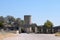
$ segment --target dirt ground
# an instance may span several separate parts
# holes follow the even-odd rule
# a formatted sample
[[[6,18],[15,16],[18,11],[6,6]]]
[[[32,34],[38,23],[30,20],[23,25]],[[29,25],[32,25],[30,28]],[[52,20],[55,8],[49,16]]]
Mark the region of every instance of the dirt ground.
[[[4,40],[2,39],[9,37],[13,37],[16,36],[12,33],[0,33],[0,40]]]
[[[24,33],[20,33],[22,34],[18,34],[18,35],[14,37],[10,37],[3,39],[6,40],[60,40],[60,37],[56,36],[54,35],[56,34],[33,34],[29,33],[31,34]]]

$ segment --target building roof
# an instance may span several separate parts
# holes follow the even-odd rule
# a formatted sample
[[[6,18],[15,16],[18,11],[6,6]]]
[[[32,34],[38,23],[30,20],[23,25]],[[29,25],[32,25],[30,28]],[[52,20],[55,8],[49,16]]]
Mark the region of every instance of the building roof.
[[[55,29],[60,29],[60,26],[54,26],[56,27],[52,27]]]

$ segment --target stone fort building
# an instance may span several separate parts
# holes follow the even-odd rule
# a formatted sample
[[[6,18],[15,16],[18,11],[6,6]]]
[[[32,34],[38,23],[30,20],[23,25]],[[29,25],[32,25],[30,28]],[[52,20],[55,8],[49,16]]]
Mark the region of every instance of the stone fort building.
[[[49,29],[48,28],[44,28],[44,26],[42,25],[38,26],[34,23],[31,23],[31,15],[24,15],[24,25],[20,26],[19,29],[19,33],[53,33],[60,32],[60,26],[56,27],[53,27]]]
[[[31,23],[31,16],[29,15],[24,15],[24,25],[20,27],[19,28],[19,32],[21,32],[19,33],[24,32],[28,33],[37,32],[37,26],[36,28],[37,25]]]

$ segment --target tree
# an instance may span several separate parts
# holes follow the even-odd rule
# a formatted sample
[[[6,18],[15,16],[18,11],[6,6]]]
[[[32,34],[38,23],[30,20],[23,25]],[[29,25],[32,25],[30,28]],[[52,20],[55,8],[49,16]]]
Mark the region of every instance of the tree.
[[[4,22],[4,17],[2,16],[0,16],[0,28],[1,30],[4,26],[3,24]]]
[[[44,25],[46,28],[50,28],[53,27],[53,23],[51,21],[47,20],[44,24]]]
[[[47,20],[44,24],[44,32],[47,33],[45,32],[52,33],[52,31],[53,23],[51,21]]]
[[[5,20],[8,21],[6,22],[10,24],[14,22],[15,20],[16,19],[12,16],[9,16],[5,17]]]
[[[24,19],[23,21],[22,19],[20,24],[23,26],[25,24]]]
[[[16,18],[15,22],[18,27],[20,26],[21,19],[20,18]]]
[[[1,30],[4,26],[3,27],[3,22],[0,22],[0,28]]]
[[[0,16],[0,22],[4,23],[2,22],[4,22],[4,17],[2,16]]]

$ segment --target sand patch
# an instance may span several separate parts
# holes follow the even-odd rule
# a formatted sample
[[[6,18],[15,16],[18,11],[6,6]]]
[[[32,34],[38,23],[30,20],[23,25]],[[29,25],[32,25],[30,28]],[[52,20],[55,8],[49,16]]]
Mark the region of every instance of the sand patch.
[[[4,40],[2,39],[9,37],[14,37],[16,35],[12,33],[0,33],[0,40]]]

